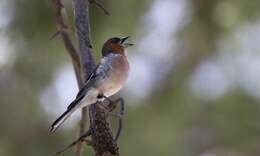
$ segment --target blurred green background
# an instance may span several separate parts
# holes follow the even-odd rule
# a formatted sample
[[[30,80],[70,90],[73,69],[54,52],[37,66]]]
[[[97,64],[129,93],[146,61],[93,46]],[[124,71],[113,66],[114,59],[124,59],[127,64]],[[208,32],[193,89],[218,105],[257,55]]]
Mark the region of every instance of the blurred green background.
[[[91,21],[92,43],[97,61],[100,57],[100,50],[103,42],[109,37],[130,35],[135,47],[129,48],[128,53],[131,64],[131,71],[129,80],[125,88],[120,94],[127,100],[127,113],[125,117],[123,133],[119,140],[120,154],[126,156],[135,155],[164,156],[260,156],[260,25],[260,0],[144,0],[100,0],[112,15],[107,17],[97,6],[91,6]],[[36,1],[32,0],[0,0],[0,138],[0,156],[26,156],[31,155],[48,156],[75,140],[78,130],[79,112],[70,119],[54,134],[49,133],[49,128],[52,121],[62,112],[77,93],[77,87],[71,61],[59,36],[50,41],[51,36],[56,32],[56,23],[52,8],[51,0]],[[74,35],[72,0],[63,0],[66,10],[66,17]],[[93,155],[90,147],[85,146],[83,155]],[[73,155],[74,150],[72,149],[62,154],[66,156]]]

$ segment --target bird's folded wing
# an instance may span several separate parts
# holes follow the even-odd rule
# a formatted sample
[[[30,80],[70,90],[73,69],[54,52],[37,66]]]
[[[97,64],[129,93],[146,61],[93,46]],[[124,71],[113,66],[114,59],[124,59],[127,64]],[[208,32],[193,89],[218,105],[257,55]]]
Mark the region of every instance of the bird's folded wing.
[[[112,69],[112,64],[114,60],[118,57],[120,57],[116,54],[111,54],[113,55],[110,55],[101,59],[101,61],[96,67],[90,75],[87,80],[85,85],[84,86],[78,93],[75,100],[71,102],[71,104],[66,108],[69,109],[74,108],[84,97],[89,90],[91,86],[92,88],[94,85],[98,85],[98,83],[102,83],[102,82],[105,78],[106,77],[108,72]]]
[[[99,65],[98,65],[89,76],[86,82],[86,83],[83,87],[78,93],[75,100],[71,102],[71,104],[67,107],[67,111],[68,110],[72,108],[83,99],[88,90],[89,90],[90,86],[92,86],[93,85],[95,81],[94,82],[96,75],[96,73],[95,75],[97,69]]]

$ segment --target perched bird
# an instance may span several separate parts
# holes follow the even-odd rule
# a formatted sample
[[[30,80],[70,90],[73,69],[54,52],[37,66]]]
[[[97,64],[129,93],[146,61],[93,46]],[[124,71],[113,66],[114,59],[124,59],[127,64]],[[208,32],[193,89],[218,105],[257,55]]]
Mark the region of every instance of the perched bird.
[[[116,37],[108,39],[104,44],[102,50],[102,58],[100,62],[96,68],[89,77],[86,83],[82,89],[78,93],[75,100],[71,102],[67,109],[59,118],[55,120],[51,127],[50,131],[55,131],[72,113],[76,111],[76,110],[95,103],[100,100],[105,99],[102,97],[109,97],[113,95],[119,91],[122,87],[128,76],[129,70],[129,65],[126,54],[126,48],[133,45],[133,44],[125,42],[130,36],[122,38]]]

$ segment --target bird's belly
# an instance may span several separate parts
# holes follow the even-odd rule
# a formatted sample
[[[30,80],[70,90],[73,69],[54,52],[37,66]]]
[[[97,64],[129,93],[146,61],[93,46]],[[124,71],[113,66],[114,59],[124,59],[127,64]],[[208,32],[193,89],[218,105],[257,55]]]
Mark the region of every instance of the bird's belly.
[[[113,95],[119,91],[122,87],[122,85],[114,84],[110,82],[106,83],[105,83],[101,86],[102,87],[98,89],[94,88],[90,89],[86,95],[82,100],[79,105],[81,109],[82,108],[86,106],[88,106],[97,102],[98,99],[97,98],[99,94],[103,94],[104,96],[109,97]]]
[[[119,91],[122,87],[122,83],[116,82],[118,83],[111,82],[107,82],[106,84],[105,82],[103,86],[102,84],[101,92],[105,95],[103,96],[109,97],[113,95]]]
[[[126,80],[126,77],[122,77],[121,75],[121,77],[116,74],[112,76],[103,83],[101,87],[101,92],[105,95],[103,96],[109,97],[115,94],[121,89],[124,84]]]

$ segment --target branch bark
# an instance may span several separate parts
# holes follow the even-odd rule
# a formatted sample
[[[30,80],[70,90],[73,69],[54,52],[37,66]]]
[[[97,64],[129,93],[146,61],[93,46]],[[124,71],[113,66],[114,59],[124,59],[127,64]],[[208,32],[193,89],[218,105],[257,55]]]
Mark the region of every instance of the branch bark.
[[[79,47],[79,53],[82,63],[82,68],[85,80],[94,68],[95,64],[92,56],[90,34],[90,29],[89,8],[90,4],[88,0],[74,0],[75,17],[77,32]],[[119,155],[117,145],[113,138],[113,135],[108,122],[106,113],[101,109],[99,107],[95,107],[95,105],[91,105],[89,109],[89,115],[91,120],[90,125],[93,131],[92,136],[92,145],[97,156],[101,156],[105,155],[107,156],[111,155],[112,156]],[[80,136],[86,131],[85,128],[87,110],[85,107],[82,111],[82,116],[80,130]],[[81,143],[79,143],[76,150],[76,156],[80,156],[81,150]]]
[[[53,4],[55,16],[57,21],[58,32],[61,36],[63,40],[65,47],[69,54],[72,60],[72,62],[76,76],[77,81],[78,85],[79,88],[83,87],[84,83],[84,82],[81,76],[81,68],[80,59],[78,55],[77,51],[73,44],[69,31],[68,27],[66,24],[63,16],[62,13],[63,6],[60,0],[53,0]]]
[[[89,11],[89,1],[87,0],[74,0],[74,4],[75,22],[77,33],[78,44],[79,50],[79,54],[82,67],[82,75],[84,80],[86,81],[88,77],[94,69],[95,67],[95,63],[92,54],[91,46],[90,42],[90,32]],[[86,127],[88,114],[88,110],[87,108],[83,108],[81,112],[80,130],[79,135],[79,136],[83,135],[86,131]],[[82,151],[82,144],[83,143],[79,142],[76,147],[76,152],[75,156],[80,156]]]

